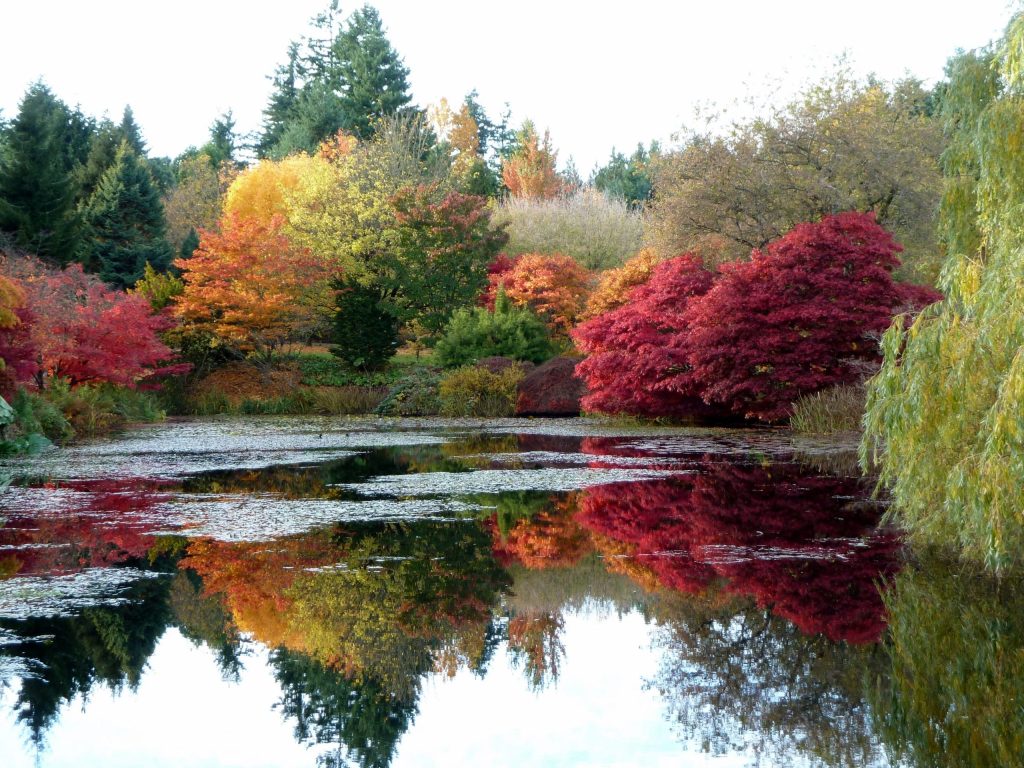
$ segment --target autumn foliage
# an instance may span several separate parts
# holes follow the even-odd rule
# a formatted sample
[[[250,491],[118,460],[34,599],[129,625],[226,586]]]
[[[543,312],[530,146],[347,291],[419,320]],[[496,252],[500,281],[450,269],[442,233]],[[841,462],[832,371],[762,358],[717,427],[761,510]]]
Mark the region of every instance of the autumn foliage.
[[[509,262],[492,263],[490,275],[490,293],[496,294],[498,286],[503,285],[507,295],[514,305],[528,307],[547,322],[553,333],[566,335],[581,315],[591,285],[592,275],[571,257],[560,254],[524,254]],[[493,296],[484,297],[483,303],[493,307]],[[503,271],[498,270],[498,266],[509,266]]]
[[[566,191],[565,181],[558,175],[556,167],[557,153],[553,148],[549,134],[546,130],[541,140],[534,127],[528,124],[524,128],[520,146],[517,152],[502,163],[502,181],[513,197],[519,197],[545,199],[555,197]]]
[[[655,266],[648,282],[632,290],[627,303],[583,323],[572,332],[577,346],[589,356],[577,366],[577,374],[586,382],[589,392],[582,400],[583,410],[653,416],[687,417],[694,414],[703,415],[707,410],[699,398],[700,392],[689,362],[690,352],[687,311],[692,302],[705,294],[712,286],[713,276],[695,256],[685,254]]]
[[[282,232],[283,220],[275,216],[268,221],[229,214],[222,222],[221,231],[202,231],[200,245],[191,258],[176,260],[175,265],[183,271],[184,292],[178,297],[174,312],[187,326],[211,333],[223,342],[244,352],[266,355],[293,338],[315,318],[312,288],[326,279],[326,271],[320,262],[303,249],[295,248]]]
[[[800,224],[786,235],[753,252],[751,261],[723,265],[721,278],[701,301],[691,304],[687,312],[690,361],[705,400],[721,404],[742,415],[773,422],[789,416],[792,403],[802,395],[835,385],[854,382],[876,366],[880,358],[878,340],[907,294],[892,278],[901,247],[875,220],[874,215],[850,212],[823,218],[820,222]]]
[[[885,609],[877,584],[893,576],[900,567],[900,541],[893,533],[875,529],[879,512],[874,505],[849,501],[864,493],[857,480],[805,474],[791,465],[777,463],[769,468],[703,460],[698,474],[659,481],[598,486],[585,492],[576,521],[594,534],[594,542],[634,561],[642,580],[653,578],[660,587],[697,595],[719,583],[731,594],[751,597],[757,604],[794,623],[803,632],[856,643],[876,642],[885,627]]]
[[[656,265],[663,260],[653,249],[643,249],[620,267],[607,270],[601,273],[596,287],[588,299],[581,319],[585,320],[616,309],[626,303],[633,288],[648,281]]]
[[[871,215],[851,212],[827,217],[816,223],[802,224],[761,251],[754,251],[750,261],[723,265],[715,277],[692,254],[656,265],[648,282],[632,291],[624,305],[588,320],[574,331],[574,340],[590,357],[578,367],[591,392],[583,406],[590,410],[651,416],[684,416],[699,412],[696,397],[720,410],[772,422],[788,417],[792,404],[799,396],[839,384],[855,383],[872,370],[879,360],[878,339],[897,311],[920,307],[940,297],[932,290],[895,282],[892,277],[900,247]]]
[[[174,354],[158,337],[169,326],[168,318],[153,313],[148,301],[140,295],[130,295],[109,287],[96,277],[85,273],[80,265],[74,264],[62,270],[47,268],[38,260],[26,257],[8,262],[7,269],[20,285],[26,297],[23,323],[0,333],[0,346],[10,355],[22,381],[33,379],[41,385],[46,377],[67,379],[73,385],[94,382],[106,382],[131,387],[152,376],[183,372],[187,367],[168,365]]]

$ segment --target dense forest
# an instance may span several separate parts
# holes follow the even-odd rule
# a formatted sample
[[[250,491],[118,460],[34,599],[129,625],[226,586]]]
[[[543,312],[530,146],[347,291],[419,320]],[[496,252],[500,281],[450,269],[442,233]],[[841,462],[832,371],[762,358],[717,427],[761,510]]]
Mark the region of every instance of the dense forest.
[[[483,416],[576,411],[687,422],[774,424],[817,433],[866,428],[861,461],[893,489],[895,515],[923,540],[949,543],[999,569],[1020,553],[1024,379],[1020,223],[1024,16],[1013,18],[1003,39],[982,50],[955,54],[939,84],[858,78],[839,65],[786,105],[712,131],[686,133],[673,147],[653,143],[611,155],[584,180],[572,166],[560,167],[554,138],[534,121],[487,114],[474,90],[460,100],[421,107],[413,102],[406,68],[374,8],[367,5],[345,16],[334,1],[281,58],[258,136],[239,136],[230,111],[213,119],[208,142],[171,158],[151,156],[130,106],[119,121],[85,115],[37,81],[0,131],[0,446],[19,452],[168,412],[198,414],[225,412]],[[536,389],[571,402],[553,407]]]

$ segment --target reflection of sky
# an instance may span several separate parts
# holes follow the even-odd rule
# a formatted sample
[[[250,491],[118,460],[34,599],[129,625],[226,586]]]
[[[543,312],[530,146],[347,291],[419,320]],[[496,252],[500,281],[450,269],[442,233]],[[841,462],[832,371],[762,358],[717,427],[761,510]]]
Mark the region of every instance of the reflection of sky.
[[[622,617],[586,612],[566,615],[563,638],[567,652],[557,685],[535,694],[505,653],[497,653],[484,680],[463,669],[453,680],[434,676],[424,685],[415,722],[399,743],[393,768],[444,766],[679,766],[682,749],[665,720],[663,703],[657,693],[643,686],[657,670],[657,653],[650,648],[649,628],[635,611]],[[115,696],[106,688],[93,689],[86,704],[77,696],[46,736],[48,746],[39,763],[42,768],[65,766],[168,766],[313,767],[320,748],[307,748],[294,742],[292,727],[273,706],[281,694],[261,647],[244,658],[245,668],[238,683],[224,683],[211,651],[196,648],[172,628],[161,639],[138,688]],[[32,767],[35,758],[25,748],[25,731],[16,724],[12,708],[15,691],[0,692],[0,747],[4,768]],[[740,756],[713,757],[687,754],[685,765],[741,766],[746,762]]]

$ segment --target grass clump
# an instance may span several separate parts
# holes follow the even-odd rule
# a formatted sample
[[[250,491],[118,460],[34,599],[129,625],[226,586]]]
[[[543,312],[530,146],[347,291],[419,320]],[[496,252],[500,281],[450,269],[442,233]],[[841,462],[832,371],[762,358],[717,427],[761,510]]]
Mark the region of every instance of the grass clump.
[[[466,366],[453,371],[440,380],[438,390],[440,413],[445,416],[466,417],[501,417],[513,415],[515,411],[518,385],[524,375],[521,366],[509,366],[496,374],[482,367]]]
[[[510,257],[525,253],[563,253],[571,256],[588,269],[605,269],[619,266],[640,249],[643,233],[643,216],[623,201],[609,197],[596,190],[584,190],[570,196],[544,200],[524,198],[510,198],[501,205],[494,215],[495,224],[506,224],[510,239],[505,251]]]
[[[823,435],[857,431],[861,429],[866,397],[865,389],[861,386],[848,386],[833,387],[810,395],[803,396],[794,403],[789,425],[794,431],[805,434]]]

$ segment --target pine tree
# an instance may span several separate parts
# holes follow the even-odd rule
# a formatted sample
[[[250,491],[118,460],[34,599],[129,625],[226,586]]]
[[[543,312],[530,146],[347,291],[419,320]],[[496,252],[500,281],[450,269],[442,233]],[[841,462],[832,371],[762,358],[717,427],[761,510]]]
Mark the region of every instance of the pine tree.
[[[79,222],[74,210],[75,186],[71,171],[72,153],[69,149],[69,123],[71,114],[65,105],[42,83],[36,83],[26,92],[17,115],[7,131],[6,151],[0,161],[0,231],[11,233],[19,246],[35,253],[48,262],[63,265],[73,260],[79,243]]]
[[[83,211],[90,236],[86,265],[108,283],[124,287],[132,286],[142,276],[147,262],[160,271],[166,270],[170,264],[172,256],[170,247],[164,238],[165,224],[163,209],[156,186],[145,164],[125,139],[118,149],[112,166],[104,173]]]
[[[346,30],[339,35],[335,47],[342,87],[341,105],[346,118],[346,128],[360,138],[367,138],[373,135],[376,120],[397,113],[411,102],[407,78],[409,71],[386,37],[378,12],[367,4],[350,16]]]

